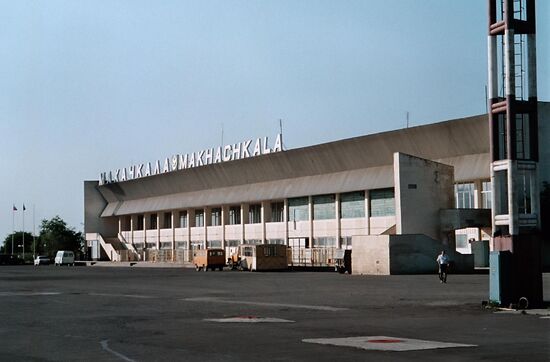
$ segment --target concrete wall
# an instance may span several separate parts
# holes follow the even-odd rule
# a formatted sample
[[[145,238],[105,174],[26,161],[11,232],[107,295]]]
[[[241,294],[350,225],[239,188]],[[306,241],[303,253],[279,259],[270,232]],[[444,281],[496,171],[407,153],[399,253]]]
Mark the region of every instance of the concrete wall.
[[[474,269],[474,260],[473,255],[460,254],[445,246],[441,245],[441,242],[422,234],[412,234],[410,235],[383,235],[359,236],[353,237],[352,266],[352,274],[385,275],[436,273],[438,269],[436,259],[441,250],[445,250],[454,264],[449,273],[471,273]]]
[[[84,202],[85,206],[84,215],[84,233],[99,233],[103,235],[103,237],[116,237],[118,232],[118,218],[113,217],[109,218],[101,218],[100,216],[107,204],[107,202],[99,191],[98,188],[98,181],[84,181]]]
[[[453,186],[454,182],[453,173],[453,167],[432,161],[401,153],[395,152],[394,157],[395,195],[396,211],[396,234],[424,234],[436,239],[441,238],[440,221],[440,210],[453,208],[454,194]]]
[[[352,236],[353,249],[351,254],[352,256],[352,274],[365,275],[390,275],[390,255],[389,250],[390,236],[365,235],[363,236]]]

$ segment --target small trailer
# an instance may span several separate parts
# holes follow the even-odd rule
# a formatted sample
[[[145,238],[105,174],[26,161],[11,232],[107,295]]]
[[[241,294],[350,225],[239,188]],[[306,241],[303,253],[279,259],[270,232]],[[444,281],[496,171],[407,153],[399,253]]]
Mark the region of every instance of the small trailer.
[[[272,270],[284,270],[288,269],[287,252],[287,248],[285,245],[275,244],[262,244],[256,245],[242,244],[244,245],[239,245],[236,251],[228,260],[228,266],[232,269],[255,271]]]
[[[214,270],[218,269],[222,271],[225,264],[225,251],[222,249],[198,249],[193,251],[193,263],[195,266],[196,271],[202,270],[206,272],[209,269]]]

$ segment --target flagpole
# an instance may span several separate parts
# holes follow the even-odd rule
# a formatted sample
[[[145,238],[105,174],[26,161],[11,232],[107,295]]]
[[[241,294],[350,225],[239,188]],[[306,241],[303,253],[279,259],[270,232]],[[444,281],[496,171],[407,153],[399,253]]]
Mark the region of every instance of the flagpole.
[[[23,230],[22,237],[23,255],[23,262],[24,264],[25,254],[25,229],[24,222],[25,210],[25,206],[23,203],[22,218],[22,226]]]
[[[36,250],[35,233],[35,204],[33,204],[33,259],[36,258]]]
[[[14,235],[15,231],[14,222],[16,208],[15,207],[15,203],[12,208],[12,236],[11,251],[11,255],[13,255],[14,247]]]

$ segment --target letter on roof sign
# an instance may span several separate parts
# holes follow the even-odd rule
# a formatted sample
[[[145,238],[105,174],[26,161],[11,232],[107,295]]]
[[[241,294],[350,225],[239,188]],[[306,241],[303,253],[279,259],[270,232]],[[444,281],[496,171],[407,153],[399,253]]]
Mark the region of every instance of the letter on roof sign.
[[[252,141],[253,140],[247,140],[242,143],[242,158],[246,158],[250,157],[249,148]]]
[[[231,159],[231,147],[230,145],[226,145],[224,148],[223,157],[223,161],[230,161]]]
[[[203,156],[205,151],[203,151],[205,150],[201,151],[197,153],[196,166],[203,166]]]
[[[259,137],[256,141],[254,148],[254,150],[252,156],[257,156],[261,154],[261,142]]]
[[[255,156],[283,151],[282,134],[277,134],[273,148],[269,147],[268,137],[256,138],[252,154],[250,150],[253,140],[248,140],[221,147],[211,148],[188,154],[177,154],[164,159],[162,170],[161,169],[161,161],[157,160],[154,164],[154,171],[151,162],[134,165],[114,171],[100,173],[99,185],[108,183],[125,181],[158,174],[164,173],[226,161],[242,159]]]

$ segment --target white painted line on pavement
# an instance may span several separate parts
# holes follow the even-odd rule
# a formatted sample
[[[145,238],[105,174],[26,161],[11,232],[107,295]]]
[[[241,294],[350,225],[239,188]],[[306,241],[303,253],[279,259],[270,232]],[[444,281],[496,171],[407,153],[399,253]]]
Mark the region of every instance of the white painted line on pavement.
[[[111,349],[108,345],[108,340],[104,340],[100,342],[101,345],[104,350],[116,356],[125,361],[130,362],[134,362],[136,361],[122,354]]]
[[[462,347],[476,347],[477,345],[453,343],[431,341],[405,338],[401,338],[382,336],[361,336],[359,337],[335,338],[307,339],[303,339],[302,342],[346,347],[352,347],[367,350],[394,351],[408,351],[432,349]]]
[[[199,297],[197,298],[187,298],[181,299],[182,301],[197,302],[209,302],[213,303],[234,304],[250,305],[257,306],[276,307],[280,307],[300,309],[305,309],[327,311],[339,311],[348,310],[348,308],[335,307],[329,306],[303,305],[299,304],[274,303],[262,302],[242,301],[221,299],[216,297]]]
[[[216,319],[204,319],[204,321],[216,322],[221,323],[294,323],[295,321],[277,318],[267,317],[243,316],[239,317],[222,318]]]
[[[0,292],[0,296],[43,296],[58,295],[62,293],[60,292],[27,292],[21,291],[23,292]]]
[[[142,295],[124,294],[120,294],[100,293],[89,293],[90,296],[97,296],[116,297],[130,298],[147,299],[154,299],[158,297],[152,296]]]

